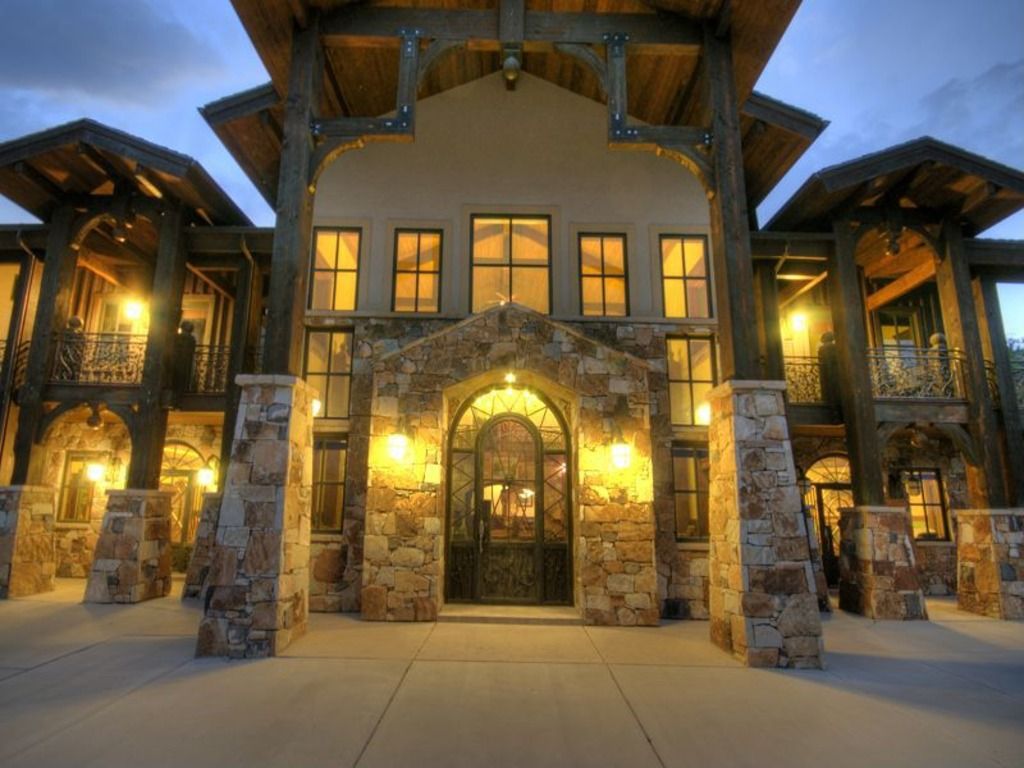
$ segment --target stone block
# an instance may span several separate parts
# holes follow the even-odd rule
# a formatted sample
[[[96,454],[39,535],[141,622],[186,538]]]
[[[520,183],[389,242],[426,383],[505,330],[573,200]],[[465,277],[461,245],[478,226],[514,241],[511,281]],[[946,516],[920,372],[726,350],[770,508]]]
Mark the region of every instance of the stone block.
[[[956,516],[958,539],[961,543],[957,553],[958,584],[957,589],[958,605],[961,609],[998,619],[1015,620],[1024,619],[1024,551],[1021,546],[1024,529],[1024,509],[958,510]]]
[[[56,545],[54,527],[54,490],[47,486],[0,486],[0,598],[21,597],[51,591],[55,588],[56,560]]]

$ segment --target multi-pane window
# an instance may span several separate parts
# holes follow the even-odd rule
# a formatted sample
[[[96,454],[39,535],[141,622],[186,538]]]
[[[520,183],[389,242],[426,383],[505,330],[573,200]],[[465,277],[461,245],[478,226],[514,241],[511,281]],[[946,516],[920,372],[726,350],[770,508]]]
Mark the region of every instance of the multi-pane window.
[[[916,539],[948,540],[949,536],[943,491],[939,469],[915,469],[901,473],[904,490],[909,508],[914,535]]]
[[[673,425],[681,426],[704,425],[710,423],[710,405],[707,399],[708,392],[715,386],[716,370],[715,351],[713,339],[705,337],[667,338],[668,371],[671,420]]]
[[[315,310],[328,310],[341,311],[354,310],[356,306],[357,281],[361,233],[360,229],[330,229],[318,228],[314,234],[314,250],[310,282],[309,308]]]
[[[542,313],[548,313],[550,305],[550,219],[546,217],[478,215],[472,217],[472,312],[479,312],[506,302],[515,302]]]
[[[314,330],[310,329],[307,334],[307,342],[305,364],[305,377],[308,384],[319,393],[321,404],[320,418],[347,418],[349,414],[349,394],[351,374],[352,348],[352,332],[335,330]]]
[[[710,285],[707,255],[706,239],[699,236],[664,235],[660,239],[663,292],[665,316],[671,318],[707,318],[711,317]]]
[[[685,446],[675,446],[672,452],[676,532],[676,538],[680,540],[707,539],[708,535],[708,480],[709,474],[708,449]]]
[[[66,456],[57,517],[57,522],[90,523],[93,502],[98,480],[95,476],[98,468],[104,467],[105,455],[96,453],[69,452]]]
[[[395,237],[395,269],[393,310],[397,312],[437,312],[439,308],[439,294],[442,236],[441,231],[397,230]]]
[[[621,234],[580,234],[579,239],[581,293],[581,311],[584,316],[625,316],[628,312],[626,252],[626,236]]]
[[[347,443],[344,438],[338,437],[316,436],[314,440],[313,451],[313,484],[312,529],[316,532],[325,532],[340,533],[342,529],[344,501]]]

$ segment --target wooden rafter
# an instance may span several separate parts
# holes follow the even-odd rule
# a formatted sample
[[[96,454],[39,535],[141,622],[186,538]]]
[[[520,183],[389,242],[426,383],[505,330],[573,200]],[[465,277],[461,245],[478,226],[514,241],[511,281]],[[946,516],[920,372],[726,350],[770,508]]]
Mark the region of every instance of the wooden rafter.
[[[934,259],[929,259],[895,280],[865,298],[865,307],[868,312],[873,311],[895,300],[933,278],[936,272],[936,267]]]

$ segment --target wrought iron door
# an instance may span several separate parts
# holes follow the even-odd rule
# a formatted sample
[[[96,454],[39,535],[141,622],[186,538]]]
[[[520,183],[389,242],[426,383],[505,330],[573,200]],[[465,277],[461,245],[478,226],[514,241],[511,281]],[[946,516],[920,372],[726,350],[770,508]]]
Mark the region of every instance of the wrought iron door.
[[[839,554],[840,536],[839,521],[841,509],[854,506],[851,486],[843,484],[815,484],[817,524],[821,545],[823,568],[829,586],[837,586],[839,582]]]

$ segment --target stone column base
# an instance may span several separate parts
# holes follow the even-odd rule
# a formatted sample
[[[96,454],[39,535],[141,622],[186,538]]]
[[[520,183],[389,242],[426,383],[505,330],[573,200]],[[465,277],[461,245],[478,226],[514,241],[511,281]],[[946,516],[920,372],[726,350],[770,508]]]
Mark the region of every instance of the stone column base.
[[[0,486],[0,598],[21,597],[54,590],[56,566],[54,528],[54,489],[47,486]]]
[[[90,603],[136,603],[168,595],[171,589],[171,559],[170,538],[171,492],[139,489],[107,491],[108,500],[83,602]]]
[[[915,564],[909,521],[906,509],[898,507],[861,506],[840,510],[840,570],[839,609],[861,614],[875,620],[905,620],[928,619],[927,610]]]
[[[306,631],[308,615],[312,480],[312,402],[316,393],[300,378],[276,375],[241,375],[236,380],[241,389],[240,402],[208,575],[205,614],[199,626],[196,655],[245,658],[275,656]]]
[[[710,467],[709,526],[710,530],[709,603],[711,640],[751,667],[822,667],[823,657],[822,632],[815,579],[803,509],[798,488],[784,407],[785,382],[764,381],[728,381],[709,393],[713,413],[709,429]]]
[[[203,495],[199,521],[197,527],[182,594],[182,599],[198,598],[202,597],[205,584],[212,560],[212,556],[218,524],[222,495],[218,493],[208,493]]]
[[[957,592],[959,609],[999,619],[1024,620],[1024,509],[956,510],[958,577]]]

